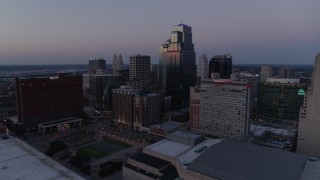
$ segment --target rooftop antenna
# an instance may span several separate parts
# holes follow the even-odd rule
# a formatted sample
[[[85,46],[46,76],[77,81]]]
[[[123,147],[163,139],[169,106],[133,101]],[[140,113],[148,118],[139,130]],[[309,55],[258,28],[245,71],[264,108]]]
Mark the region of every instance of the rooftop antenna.
[[[181,23],[179,24],[182,24],[182,17],[181,19]]]

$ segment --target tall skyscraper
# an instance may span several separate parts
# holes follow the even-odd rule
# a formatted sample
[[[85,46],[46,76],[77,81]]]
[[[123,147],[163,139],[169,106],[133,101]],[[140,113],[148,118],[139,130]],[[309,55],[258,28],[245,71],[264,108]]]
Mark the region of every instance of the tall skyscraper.
[[[138,55],[132,56],[130,56],[129,69],[129,76],[130,84],[133,88],[138,89],[149,89],[150,85],[150,73],[151,75],[150,67],[151,69],[150,60],[150,56],[137,54]]]
[[[309,87],[307,92],[305,92],[304,102],[300,110],[300,114],[298,134],[297,148],[297,152],[309,155],[315,157],[320,158],[320,143],[319,139],[320,135],[320,81],[320,52],[316,57],[313,72],[311,85]]]
[[[200,111],[199,132],[209,135],[221,138],[230,138],[242,140],[246,138],[249,132],[250,111],[251,85],[247,82],[218,79],[213,81],[211,80],[206,80],[202,81],[201,85],[200,96]]]
[[[117,57],[116,53],[113,58],[112,66],[113,72],[113,73],[117,73],[121,70],[123,70],[123,65],[122,56],[120,53]]]
[[[170,39],[165,42],[161,47],[159,53],[160,53],[159,64],[159,85],[161,88],[166,90],[166,95],[172,96],[173,106],[175,106],[171,108],[176,109],[182,106],[187,106],[189,103],[189,93],[190,87],[196,85],[196,70],[195,55],[194,46],[192,40],[192,28],[184,24],[180,24],[172,26],[172,30]]]
[[[102,59],[104,58],[99,58],[97,59],[90,59],[89,62],[89,73],[92,74],[96,74],[98,70],[98,69],[105,70],[106,68],[106,60]]]
[[[207,56],[204,54],[200,56],[197,67],[197,77],[201,77],[202,81],[204,79],[207,79],[209,76],[209,68]]]
[[[267,78],[272,78],[273,72],[273,71],[271,66],[263,65],[265,66],[261,66],[261,70],[260,81],[265,82]]]
[[[76,76],[61,75],[53,77],[25,78],[16,78],[16,94],[18,114],[18,118],[19,122],[23,124],[23,130],[21,131],[27,132],[37,130],[39,123],[42,123],[69,117],[80,115],[82,115],[83,111],[83,97],[82,80],[82,76]]]
[[[214,73],[218,73],[220,74],[220,78],[223,78],[228,79],[232,73],[232,58],[231,54],[226,54],[224,55],[216,55],[212,57],[209,63],[209,73],[208,77],[211,78],[211,74]]]

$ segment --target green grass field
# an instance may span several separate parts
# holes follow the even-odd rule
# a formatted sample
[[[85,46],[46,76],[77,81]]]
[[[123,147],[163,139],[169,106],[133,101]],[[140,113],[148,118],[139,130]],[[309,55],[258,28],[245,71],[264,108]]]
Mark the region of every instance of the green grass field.
[[[110,139],[111,138],[104,137],[101,141],[82,148],[79,151],[82,153],[88,154],[91,157],[95,159],[99,159],[113,153],[123,149],[129,148],[131,145],[118,141]]]

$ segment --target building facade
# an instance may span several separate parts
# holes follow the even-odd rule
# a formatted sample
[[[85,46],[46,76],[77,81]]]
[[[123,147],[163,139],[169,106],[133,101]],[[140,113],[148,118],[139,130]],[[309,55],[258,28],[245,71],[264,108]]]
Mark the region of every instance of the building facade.
[[[190,98],[189,115],[190,129],[193,131],[197,132],[199,128],[200,112],[200,87],[190,87]]]
[[[105,70],[106,68],[106,60],[102,59],[104,58],[99,58],[97,59],[90,59],[89,62],[89,73],[92,74],[96,74],[99,69],[101,70]]]
[[[265,82],[267,78],[272,78],[273,72],[272,68],[271,66],[263,65],[265,66],[261,66],[261,70],[260,81],[264,82],[264,80]]]
[[[133,123],[134,115],[134,111],[133,104],[134,98],[137,93],[138,92],[131,87],[129,86],[121,86],[121,87],[117,89],[113,89],[112,98],[113,102],[112,105],[114,121],[116,125],[127,127],[132,127]]]
[[[224,55],[216,55],[212,57],[209,63],[209,71],[208,78],[211,78],[211,74],[214,73],[218,73],[220,74],[220,78],[223,78],[228,79],[232,73],[232,58],[231,54],[226,54]]]
[[[160,94],[152,93],[150,94],[141,94],[134,97],[134,129],[139,130],[143,127],[149,128],[149,126],[160,122],[161,112],[160,114],[161,108],[161,98]]]
[[[172,97],[173,105],[172,109],[177,109],[189,105],[189,91],[190,87],[196,85],[196,70],[195,55],[194,46],[192,40],[192,28],[184,24],[180,24],[172,26],[172,30],[170,39],[163,44],[160,49],[159,66],[159,85],[161,89],[165,90],[166,94],[167,95]]]
[[[123,69],[123,65],[122,56],[120,53],[117,57],[116,53],[113,58],[112,65],[113,74],[114,73],[118,73],[119,71]]]
[[[307,84],[299,84],[299,79],[287,79],[267,78],[266,82],[262,82],[258,83],[257,104],[257,114],[260,121],[283,124],[298,126],[299,114],[300,107],[303,103],[304,96],[298,92],[302,91],[307,91]]]
[[[27,132],[36,130],[38,128],[38,124],[72,116],[78,116],[83,114],[83,97],[82,80],[82,76],[76,76],[61,75],[53,77],[31,78],[16,78],[16,95],[18,114],[18,118],[19,122],[23,124],[23,131]]]
[[[210,80],[206,80],[202,81],[201,85],[200,96],[200,111],[199,132],[208,135],[216,137],[225,138],[229,138],[241,140],[245,139],[248,135],[249,131],[250,112],[251,85],[247,82],[236,81],[221,79],[212,81]]]
[[[105,111],[109,110],[110,112],[112,109],[112,89],[115,89],[120,87],[121,83],[121,75],[119,74],[104,74],[100,75],[91,75],[90,78],[90,93],[89,102],[91,106]]]
[[[320,159],[320,140],[319,142],[320,133],[319,128],[320,130],[320,103],[319,105],[320,99],[320,52],[316,57],[313,71],[312,80],[311,84],[305,94],[303,103],[300,110],[299,127],[298,131],[297,152],[309,155]]]
[[[280,68],[279,71],[279,78],[296,78],[295,75],[295,70],[292,68],[285,66],[287,67]]]
[[[204,79],[207,79],[209,76],[209,68],[207,56],[204,54],[200,56],[199,59],[197,67],[197,77],[201,77],[202,81]]]
[[[129,70],[129,76],[130,84],[133,88],[138,89],[149,89],[150,85],[150,76],[151,72],[150,70],[151,66],[150,61],[150,56],[137,54],[139,55],[131,56],[130,55]]]
[[[157,89],[158,87],[158,68],[159,70],[158,64],[153,64],[151,65],[150,84],[152,88],[153,89]]]

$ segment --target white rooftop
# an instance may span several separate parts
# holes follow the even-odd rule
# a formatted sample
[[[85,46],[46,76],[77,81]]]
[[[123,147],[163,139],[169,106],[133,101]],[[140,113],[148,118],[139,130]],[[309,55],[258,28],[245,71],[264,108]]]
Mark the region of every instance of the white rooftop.
[[[304,180],[311,180],[320,179],[320,162],[317,160],[313,162],[311,161],[307,161],[306,166],[305,166],[303,174],[301,179]]]
[[[190,148],[192,147],[181,143],[176,142],[166,139],[165,139],[158,142],[144,148],[145,149],[149,151],[152,151],[161,154],[171,157],[175,157],[180,155],[180,154],[184,152]]]
[[[46,180],[53,179],[57,180],[68,179],[76,179],[78,180],[85,179],[78,175],[46,156],[20,140],[15,138],[4,140],[0,141],[0,179],[5,179],[12,180],[10,179],[20,180],[24,179],[41,180]]]

